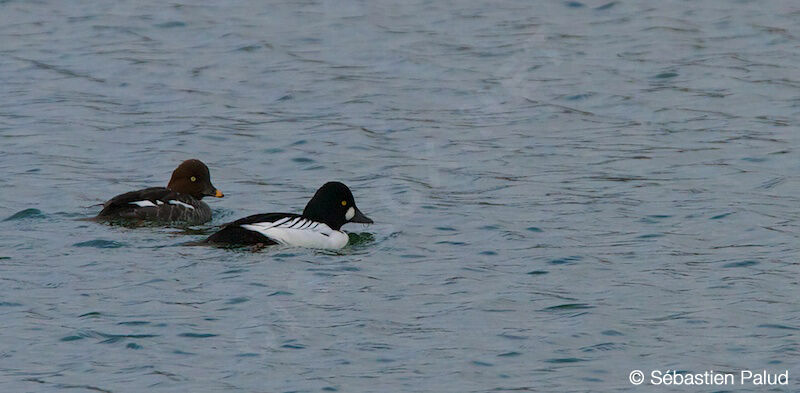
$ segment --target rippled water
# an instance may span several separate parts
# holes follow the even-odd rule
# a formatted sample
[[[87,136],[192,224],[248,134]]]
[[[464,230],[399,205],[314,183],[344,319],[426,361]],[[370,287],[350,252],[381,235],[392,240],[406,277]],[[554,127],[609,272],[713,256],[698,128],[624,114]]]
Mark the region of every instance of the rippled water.
[[[632,368],[693,371],[789,370],[794,387],[799,376],[798,254],[800,69],[800,6],[793,1],[665,2],[586,1],[408,2],[403,3],[330,1],[292,2],[229,1],[210,6],[153,1],[108,2],[0,1],[0,249],[0,391],[50,391],[69,388],[106,391],[603,391],[633,389],[627,377]],[[259,212],[300,210],[319,185],[334,178],[350,185],[360,207],[377,224],[348,226],[355,244],[339,252],[278,248],[254,252],[181,246],[232,219]],[[216,217],[211,225],[190,230],[110,227],[75,219],[96,214],[102,201],[130,189],[165,184],[177,163],[192,156],[206,161],[226,199],[210,201]]]

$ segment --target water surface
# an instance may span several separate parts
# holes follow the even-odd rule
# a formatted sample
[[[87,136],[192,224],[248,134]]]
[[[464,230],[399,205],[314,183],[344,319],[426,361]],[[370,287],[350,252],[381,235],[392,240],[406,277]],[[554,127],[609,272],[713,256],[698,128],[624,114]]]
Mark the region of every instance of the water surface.
[[[109,2],[0,1],[0,234],[0,391],[17,391],[379,391],[440,392],[637,390],[627,381],[630,370],[736,371],[742,369],[789,370],[793,386],[799,377],[798,251],[800,70],[800,8],[796,2],[627,2],[621,1],[381,2],[323,1],[283,2],[231,1],[205,7],[181,2]],[[359,207],[377,223],[344,227],[358,236],[355,244],[337,253],[279,247],[256,252],[182,246],[232,219],[266,211],[300,211],[318,186],[332,179],[350,184]],[[225,199],[210,201],[216,218],[207,226],[184,229],[110,227],[76,219],[97,214],[101,202],[124,191],[165,184],[178,162],[193,157],[205,161]]]

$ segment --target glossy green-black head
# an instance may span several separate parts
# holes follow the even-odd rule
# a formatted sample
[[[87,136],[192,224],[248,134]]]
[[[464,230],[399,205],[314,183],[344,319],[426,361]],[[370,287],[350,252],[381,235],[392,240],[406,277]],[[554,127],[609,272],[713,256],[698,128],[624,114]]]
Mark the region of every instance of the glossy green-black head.
[[[195,159],[191,159],[183,162],[173,171],[172,176],[167,186],[168,189],[177,192],[190,195],[199,200],[206,196],[212,196],[220,198],[224,196],[222,192],[212,185],[208,168],[202,161]]]
[[[349,188],[341,182],[328,182],[318,189],[313,197],[306,206],[303,212],[304,217],[326,224],[335,230],[339,230],[341,226],[349,222],[369,224],[374,222],[362,213],[356,205],[352,194]]]

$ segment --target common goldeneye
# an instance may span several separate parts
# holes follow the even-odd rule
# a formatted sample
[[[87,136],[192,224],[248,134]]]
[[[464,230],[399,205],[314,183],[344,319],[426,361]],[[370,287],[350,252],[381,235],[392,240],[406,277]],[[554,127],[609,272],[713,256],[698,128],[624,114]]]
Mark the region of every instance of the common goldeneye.
[[[191,159],[183,162],[174,170],[167,187],[154,187],[133,191],[118,195],[104,203],[104,209],[98,214],[97,219],[121,219],[151,221],[168,223],[177,222],[193,225],[205,223],[211,219],[211,208],[201,200],[205,196],[224,197],[223,193],[212,185],[208,168],[202,161]]]
[[[273,245],[277,244],[322,249],[340,249],[348,243],[349,236],[339,229],[348,222],[370,224],[374,222],[364,215],[357,207],[350,189],[341,182],[328,182],[318,189],[313,198],[309,201],[301,215],[289,213],[270,213],[253,215],[228,224],[205,240],[205,243],[224,245]]]

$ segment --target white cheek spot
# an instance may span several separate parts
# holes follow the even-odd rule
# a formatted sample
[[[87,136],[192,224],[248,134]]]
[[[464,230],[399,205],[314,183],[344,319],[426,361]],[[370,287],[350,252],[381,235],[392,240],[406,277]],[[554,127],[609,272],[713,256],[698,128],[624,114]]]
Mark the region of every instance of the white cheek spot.
[[[350,207],[347,211],[345,215],[346,220],[350,220],[354,217],[355,213],[355,209],[352,207]]]
[[[138,201],[130,202],[130,204],[134,204],[140,207],[152,207],[156,206],[154,203],[148,200],[141,200],[143,201]]]
[[[186,208],[194,210],[195,208],[195,207],[189,204],[184,203],[176,200],[169,200],[168,203],[170,204],[182,206]]]

